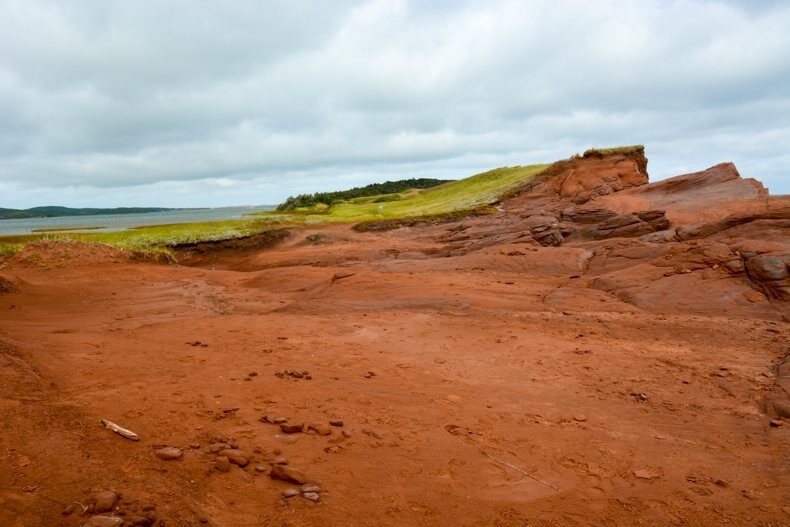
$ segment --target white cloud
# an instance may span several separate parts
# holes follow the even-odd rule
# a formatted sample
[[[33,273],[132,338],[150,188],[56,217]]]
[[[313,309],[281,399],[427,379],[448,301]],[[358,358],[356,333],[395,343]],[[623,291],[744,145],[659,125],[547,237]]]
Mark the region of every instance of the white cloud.
[[[790,133],[790,5],[780,2],[691,1],[565,1],[422,2],[402,0],[339,3],[278,1],[225,3],[92,1],[80,3],[0,0],[0,208],[57,203],[69,205],[217,205],[276,202],[291,194],[429,174],[460,178],[499,165],[550,161],[593,146],[645,143],[654,179],[732,159],[745,175],[762,179],[776,192],[790,192],[787,146]]]

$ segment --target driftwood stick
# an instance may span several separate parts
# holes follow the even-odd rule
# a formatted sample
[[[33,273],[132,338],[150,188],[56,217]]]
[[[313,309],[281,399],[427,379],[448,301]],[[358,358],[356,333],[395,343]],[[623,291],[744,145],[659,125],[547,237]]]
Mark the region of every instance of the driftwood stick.
[[[104,419],[100,419],[100,425],[112,431],[125,438],[129,439],[133,441],[139,441],[139,436],[135,433],[116,424],[110,421]]]
[[[496,462],[511,468],[528,477],[559,492],[559,489],[555,486],[547,482],[542,480],[527,472],[511,464],[501,460],[489,454],[484,451],[481,451],[484,455]]]

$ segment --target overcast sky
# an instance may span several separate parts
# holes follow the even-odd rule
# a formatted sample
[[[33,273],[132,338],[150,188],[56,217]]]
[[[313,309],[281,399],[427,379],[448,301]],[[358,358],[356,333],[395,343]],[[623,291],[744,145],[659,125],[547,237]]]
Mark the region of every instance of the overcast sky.
[[[722,161],[734,161],[744,177],[757,177],[775,193],[790,193],[790,1],[612,0],[457,1],[453,0],[311,1],[76,1],[0,0],[0,208],[56,204],[71,206],[212,206],[277,203],[290,194],[346,188],[378,181],[415,177],[461,178],[498,166],[549,162],[594,147],[645,143],[652,180],[703,169]]]

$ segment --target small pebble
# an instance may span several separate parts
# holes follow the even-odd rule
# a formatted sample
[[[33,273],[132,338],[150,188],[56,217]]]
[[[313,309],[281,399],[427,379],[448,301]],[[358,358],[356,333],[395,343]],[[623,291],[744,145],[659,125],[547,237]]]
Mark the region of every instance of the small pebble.
[[[183,453],[181,450],[175,447],[167,447],[156,450],[156,456],[163,460],[176,460],[182,457]]]
[[[306,474],[300,470],[292,467],[281,465],[274,465],[271,470],[269,476],[273,479],[301,484],[306,483],[307,479]]]
[[[286,458],[282,457],[278,457],[274,459],[273,464],[278,465],[288,465],[288,461]]]
[[[209,446],[209,448],[210,452],[216,454],[226,449],[231,448],[231,445],[225,444],[227,443],[217,442],[219,443],[214,443]]]
[[[266,471],[266,468],[263,466],[258,465],[253,469],[257,472],[262,473]]]
[[[117,527],[123,524],[123,519],[118,517],[108,516],[102,516],[100,515],[91,517],[85,525],[87,527]]]
[[[296,424],[280,423],[280,427],[283,432],[287,434],[299,433],[303,431],[304,425],[303,423]]]
[[[246,466],[249,462],[249,457],[243,452],[237,449],[226,449],[219,453],[221,457],[228,458],[229,462],[242,467]]]
[[[331,435],[332,431],[330,427],[320,424],[310,424],[307,429],[316,433],[316,434],[324,436]]]
[[[74,511],[75,510],[75,506],[76,505],[72,504],[65,507],[62,512],[62,515],[67,516],[71,515]]]
[[[336,419],[334,420],[330,420],[329,423],[331,426],[340,427],[344,426],[344,424],[343,420]]]
[[[282,490],[282,494],[283,498],[287,499],[292,497],[300,495],[300,491],[296,489],[290,488]]]
[[[316,493],[321,493],[321,489],[318,485],[310,484],[306,484],[308,485],[303,485],[301,488],[302,493],[307,493],[311,492]]]
[[[214,463],[214,467],[218,470],[222,472],[229,472],[231,468],[230,460],[226,457],[222,456],[215,459]]]
[[[98,493],[94,498],[94,512],[98,513],[111,511],[115,506],[119,498],[115,492],[108,490]]]
[[[192,449],[199,449],[201,445],[197,443],[192,443],[188,446]]]
[[[248,377],[255,377],[259,374],[258,373],[253,371],[248,373]]]
[[[280,418],[275,418],[274,421],[275,424],[282,424],[287,423],[288,419],[284,417],[278,417]]]
[[[304,498],[314,502],[316,502],[320,501],[320,495],[316,493],[312,492],[308,492],[303,494]]]

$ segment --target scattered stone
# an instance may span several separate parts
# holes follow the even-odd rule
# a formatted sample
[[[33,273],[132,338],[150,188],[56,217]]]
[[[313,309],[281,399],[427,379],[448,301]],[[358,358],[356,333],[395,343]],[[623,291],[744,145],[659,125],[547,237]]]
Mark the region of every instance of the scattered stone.
[[[281,449],[277,448],[276,448],[273,450],[273,454],[276,456],[280,456],[282,453]]]
[[[182,450],[178,448],[174,447],[165,447],[156,451],[156,456],[163,460],[176,460],[181,458],[183,454]]]
[[[198,449],[202,446],[200,444],[196,443],[192,443],[188,446],[192,449]]]
[[[152,519],[146,516],[131,516],[126,519],[126,525],[133,527],[150,527],[154,521]]]
[[[267,415],[263,415],[263,416],[259,418],[259,421],[264,423],[271,424],[276,424],[274,418]]]
[[[278,457],[274,459],[273,464],[278,465],[288,465],[288,461],[286,458],[282,457]]]
[[[273,479],[296,483],[300,485],[306,483],[307,479],[306,474],[301,470],[291,467],[283,465],[274,465],[269,475]]]
[[[725,488],[729,487],[729,483],[724,480],[720,479],[717,479],[714,481],[715,485]]]
[[[280,418],[275,418],[274,421],[275,424],[280,424],[287,423],[288,419],[284,417],[278,417]]]
[[[332,426],[336,427],[340,427],[344,426],[344,424],[343,420],[335,419],[334,420],[330,420],[329,423]]]
[[[293,379],[297,379],[312,380],[312,375],[307,371],[284,370],[275,372],[274,375],[282,379],[289,378]]]
[[[320,501],[320,495],[316,493],[312,492],[307,492],[302,495],[304,498],[314,502],[316,502]]]
[[[189,341],[186,343],[194,347],[208,347],[208,344],[206,344],[196,340],[197,341]]]
[[[291,488],[290,488],[282,490],[282,494],[283,498],[287,499],[292,497],[297,496],[300,494],[299,490]]]
[[[578,422],[584,422],[588,419],[586,415],[580,414],[574,416],[574,420]]]
[[[309,424],[307,428],[311,431],[315,432],[317,434],[322,436],[326,436],[331,435],[332,431],[330,427],[320,424]]]
[[[154,511],[156,508],[156,506],[151,504],[149,504],[142,507],[143,512],[144,511]]]
[[[303,431],[304,425],[303,423],[296,424],[280,423],[280,427],[283,432],[287,434],[299,433]]]
[[[365,375],[364,377],[368,379],[372,378],[376,376],[376,373],[371,371],[368,371]]]
[[[91,517],[88,521],[83,527],[117,527],[123,525],[123,519],[118,517],[110,516],[105,516],[99,515]]]
[[[62,515],[67,516],[71,515],[75,510],[75,506],[74,504],[70,504],[63,509],[62,514]]]
[[[118,496],[115,492],[108,490],[98,493],[94,498],[94,512],[98,513],[111,511],[115,506],[118,500]]]
[[[254,470],[259,473],[262,473],[266,471],[266,468],[263,466],[259,465],[255,467]]]
[[[238,407],[227,407],[222,409],[223,413],[228,414],[237,412],[240,408]]]
[[[228,458],[223,456],[219,456],[221,457],[216,458],[214,462],[214,468],[222,472],[229,472],[231,468],[231,464]]]
[[[254,371],[247,373],[248,377],[255,377],[259,374],[258,373]]]
[[[779,419],[772,419],[770,422],[770,426],[776,428],[782,427],[783,425],[783,421]]]
[[[242,467],[246,466],[249,462],[249,457],[243,452],[239,450],[235,449],[227,449],[220,452],[220,457],[226,457],[229,461],[229,462]]]
[[[216,454],[224,450],[231,448],[231,445],[224,443],[218,442],[220,443],[214,443],[209,446],[209,449],[211,453]]]
[[[321,489],[318,485],[310,484],[306,484],[301,487],[301,489],[302,493],[306,493],[310,492],[317,493],[321,493]]]

